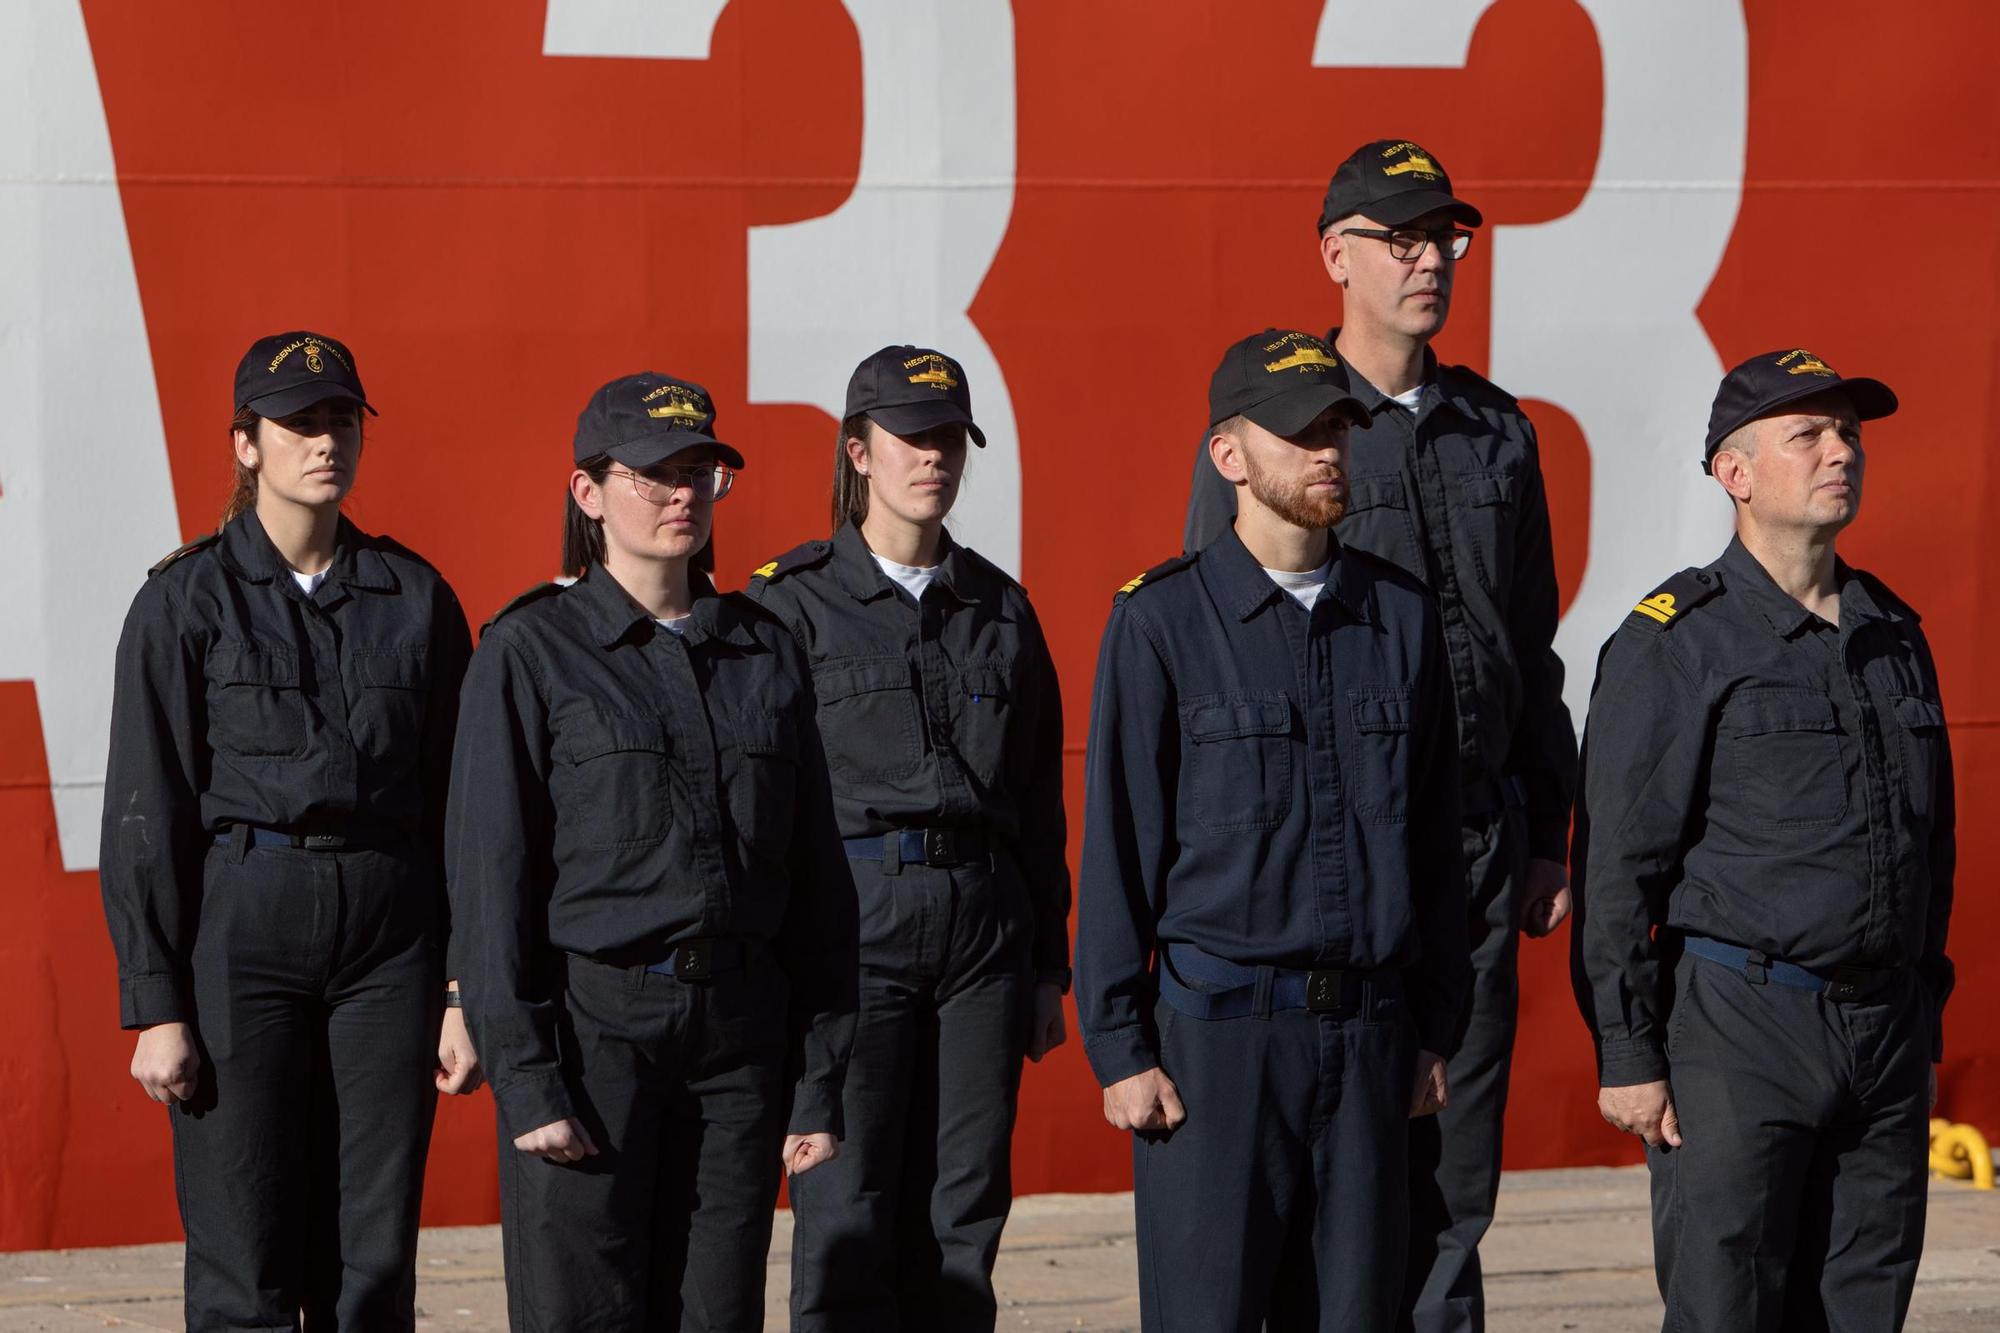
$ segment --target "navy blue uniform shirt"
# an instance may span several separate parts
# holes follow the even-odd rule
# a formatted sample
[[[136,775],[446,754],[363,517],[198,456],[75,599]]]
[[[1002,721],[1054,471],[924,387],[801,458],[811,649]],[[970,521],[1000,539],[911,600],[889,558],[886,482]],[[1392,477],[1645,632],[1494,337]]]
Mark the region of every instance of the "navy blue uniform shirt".
[[[1079,1016],[1092,1069],[1105,1086],[1156,1065],[1154,951],[1181,941],[1241,965],[1401,968],[1423,1047],[1446,1057],[1470,975],[1450,697],[1437,610],[1419,581],[1384,560],[1334,544],[1330,578],[1310,614],[1263,571],[1232,529],[1198,554],[1154,570],[1119,595],[1103,636],[1091,715],[1077,947]]]
[[[199,911],[204,859],[217,835],[240,823],[294,832],[342,828],[403,842],[426,867],[441,940],[447,927],[440,848],[459,688],[471,646],[458,600],[435,569],[404,547],[339,520],[331,569],[310,597],[302,591],[252,509],[157,566],[132,602],[118,646],[101,849],[101,891],[118,959],[121,1023],[128,1028],[193,1019],[188,971]]]
[[[1944,949],[1956,866],[1952,763],[1935,670],[1917,615],[1873,577],[1839,563],[1840,625],[1830,625],[1783,592],[1739,539],[1713,565],[1678,576],[1636,608],[1602,650],[1589,716],[1573,863],[1578,903],[1572,943],[1576,996],[1598,1045],[1601,1083],[1619,1087],[1668,1077],[1665,1040],[1675,942],[1681,932],[1703,935],[1811,969],[1918,967],[1937,1018],[1953,984]],[[1933,1059],[1942,1053],[1934,1021]]]
[[[1369,423],[1352,431],[1346,463],[1351,502],[1337,530],[1344,547],[1372,552],[1422,579],[1439,597],[1450,689],[1457,712],[1458,760],[1467,814],[1498,810],[1501,779],[1518,778],[1525,789],[1530,856],[1561,862],[1567,849],[1576,764],[1575,732],[1563,699],[1564,667],[1552,648],[1560,612],[1545,488],[1534,427],[1513,397],[1465,367],[1439,364],[1427,349],[1422,393],[1413,412],[1354,374],[1351,391],[1369,408]],[[1200,550],[1234,521],[1235,494],[1209,461],[1206,432],[1196,457],[1185,538],[1187,551]]]
[[[461,930],[460,975],[469,1020],[510,1137],[576,1114],[559,1063],[561,952],[626,966],[661,962],[678,942],[719,937],[773,942],[791,987],[795,1132],[839,1131],[839,1097],[854,1026],[858,968],[856,893],[837,837],[807,667],[785,627],[739,594],[717,595],[703,575],[690,574],[696,600],[681,634],[663,628],[599,565],[574,584],[533,592],[489,623],[465,680],[447,846],[451,892]]]

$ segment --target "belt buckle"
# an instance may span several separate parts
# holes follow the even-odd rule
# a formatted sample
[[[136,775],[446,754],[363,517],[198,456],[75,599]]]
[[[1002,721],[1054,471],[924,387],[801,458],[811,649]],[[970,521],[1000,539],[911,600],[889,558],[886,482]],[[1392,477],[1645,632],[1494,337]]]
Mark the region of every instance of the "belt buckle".
[[[1307,971],[1306,1006],[1309,1011],[1317,1013],[1331,1012],[1340,1008],[1343,994],[1343,972],[1338,969],[1315,969]]]
[[[673,975],[679,980],[686,982],[709,981],[713,976],[713,951],[712,942],[708,940],[695,940],[676,946],[673,957],[674,970]]]
[[[347,840],[344,835],[334,834],[308,834],[301,837],[298,844],[302,848],[310,850],[338,850],[345,847]]]
[[[933,867],[946,867],[958,864],[957,841],[954,830],[947,828],[932,828],[924,831],[923,836],[925,863]]]

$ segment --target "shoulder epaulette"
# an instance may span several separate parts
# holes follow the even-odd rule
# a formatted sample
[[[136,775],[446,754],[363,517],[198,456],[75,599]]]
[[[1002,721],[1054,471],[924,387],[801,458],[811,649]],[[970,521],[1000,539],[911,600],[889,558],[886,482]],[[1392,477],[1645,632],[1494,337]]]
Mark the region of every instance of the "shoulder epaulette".
[[[1676,573],[1651,594],[1637,603],[1628,617],[1627,625],[1659,632],[1667,628],[1688,611],[1713,597],[1722,590],[1719,575],[1709,570],[1690,567]]]
[[[1878,603],[1886,608],[1891,608],[1904,614],[1912,621],[1921,622],[1922,617],[1920,612],[1886,585],[1879,577],[1866,570],[1854,570],[1855,576],[1862,581]]]
[[[960,546],[959,550],[967,563],[1003,584],[1025,591],[1019,580],[995,563],[976,551],[968,547]]]
[[[525,606],[560,593],[569,585],[556,582],[550,582],[533,587],[519,595],[501,607],[482,627],[482,632],[498,621]]]
[[[808,568],[824,563],[832,552],[832,542],[824,540],[807,542],[795,547],[752,571],[752,577],[764,579],[769,583],[801,569]]]
[[[375,544],[377,548],[404,557],[425,568],[435,571],[436,567],[425,557],[393,538],[383,535],[377,534],[369,537],[369,541]]]
[[[1114,596],[1114,604],[1120,603],[1142,587],[1160,580],[1190,566],[1197,557],[1193,554],[1182,554],[1164,561],[1134,577],[1119,588]]]
[[[1490,399],[1499,407],[1518,410],[1518,400],[1514,395],[1477,372],[1465,366],[1457,364],[1440,364],[1438,371],[1441,386],[1469,397]]]
[[[149,576],[160,574],[176,562],[184,557],[207,548],[220,540],[221,532],[214,532],[195,539],[167,554],[149,569]]]

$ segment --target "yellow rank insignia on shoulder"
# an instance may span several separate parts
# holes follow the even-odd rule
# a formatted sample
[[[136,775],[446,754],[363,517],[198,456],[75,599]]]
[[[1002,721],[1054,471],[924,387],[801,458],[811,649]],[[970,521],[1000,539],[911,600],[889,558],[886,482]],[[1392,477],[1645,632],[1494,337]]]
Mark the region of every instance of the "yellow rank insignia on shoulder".
[[[753,570],[752,577],[759,577],[768,578],[778,569],[779,561],[773,560]]]
[[[1633,615],[1642,619],[1626,622],[1635,626],[1665,628],[1674,624],[1688,612],[1721,592],[1720,576],[1711,570],[1688,568],[1676,574],[1633,607]]]
[[[1678,613],[1675,603],[1675,596],[1671,593],[1663,592],[1642,600],[1632,608],[1638,613],[1646,616],[1664,625]]]
[[[1193,561],[1194,557],[1184,554],[1169,559],[1146,570],[1122,585],[1114,595],[1114,602],[1121,601],[1135,592],[1142,586],[1188,567]]]

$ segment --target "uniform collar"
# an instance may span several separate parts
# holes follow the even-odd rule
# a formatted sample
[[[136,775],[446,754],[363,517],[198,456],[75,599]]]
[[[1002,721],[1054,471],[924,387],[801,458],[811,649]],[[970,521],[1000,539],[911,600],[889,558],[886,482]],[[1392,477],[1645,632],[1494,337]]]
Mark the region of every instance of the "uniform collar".
[[[1467,416],[1472,414],[1459,395],[1448,389],[1443,379],[1435,352],[1428,345],[1424,348],[1420,398],[1416,415],[1421,416],[1437,405],[1451,405]],[[1351,364],[1343,362],[1348,372],[1349,392],[1363,403],[1372,419],[1390,406],[1402,406],[1358,372]],[[1338,325],[1328,331],[1326,341],[1331,347],[1341,330]]]
[[[1246,621],[1275,599],[1291,596],[1272,579],[1244,545],[1232,526],[1199,554],[1200,568],[1219,606],[1240,621]],[[1332,596],[1354,620],[1367,624],[1372,618],[1372,595],[1358,560],[1344,550],[1337,538],[1329,533],[1331,567],[1323,596]]]
[[[341,591],[395,592],[399,586],[398,579],[371,539],[342,516],[338,521],[335,540],[335,554],[326,581]],[[220,543],[220,558],[237,577],[255,583],[268,583],[293,573],[277,551],[253,508],[242,512],[224,528]]]
[[[850,521],[841,526],[832,539],[834,573],[842,588],[858,601],[867,602],[895,594],[895,585],[884,573],[860,532],[858,523]],[[946,532],[941,535],[940,563],[934,569],[933,584],[964,605],[977,600],[984,581],[982,574],[970,560],[967,552]]]
[[[1743,591],[1775,633],[1789,640],[1820,619],[1782,589],[1738,537],[1734,537],[1715,567],[1733,577],[1734,586]],[[1869,620],[1898,619],[1893,609],[1883,607],[1867,584],[1851,567],[1836,557],[1835,577],[1841,601],[1842,623],[1851,627]]]
[[[568,596],[576,598],[594,640],[609,650],[623,642],[645,642],[651,635],[670,633],[613,578],[602,564],[595,564],[571,586]],[[707,575],[691,569],[688,576],[692,603],[690,614],[680,633],[685,644],[696,648],[715,638],[746,647],[756,641],[746,615],[730,599],[720,596]]]

